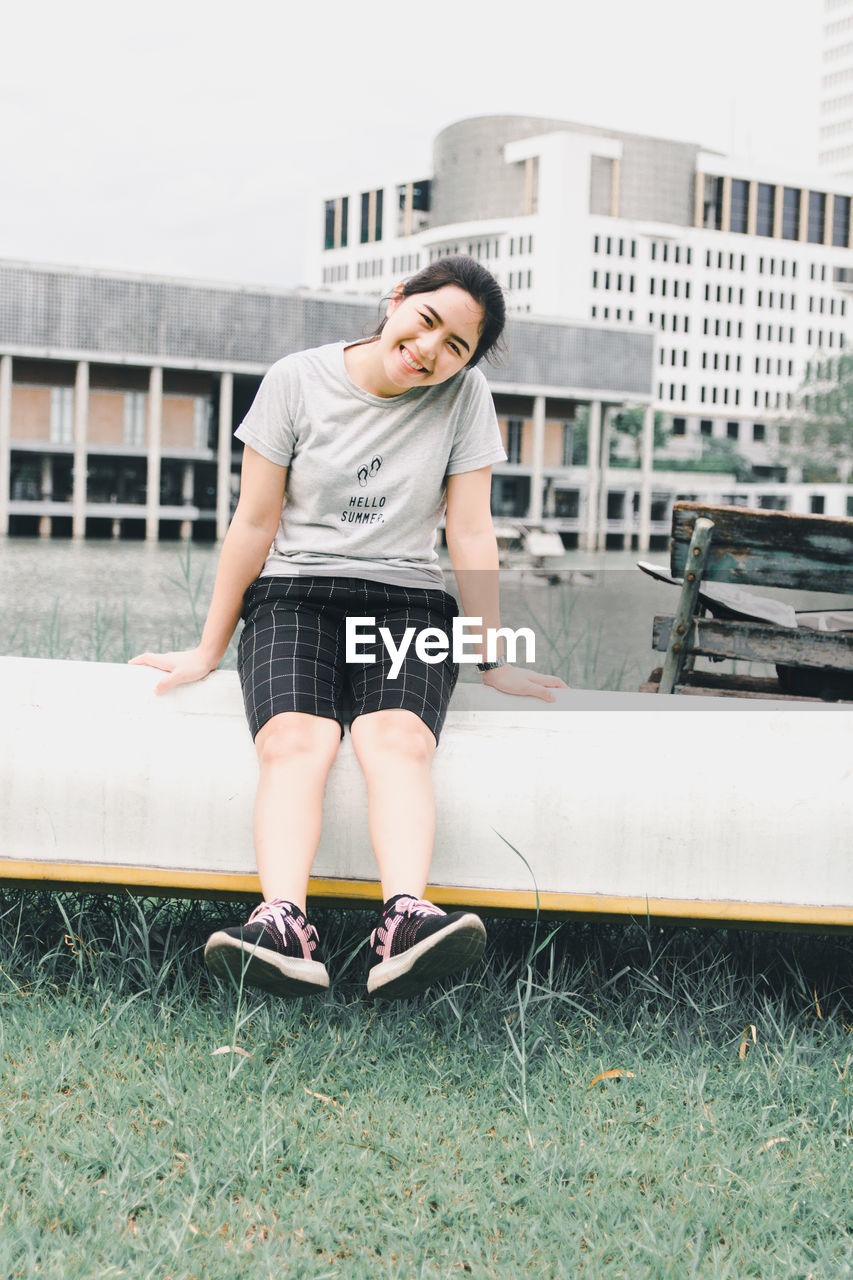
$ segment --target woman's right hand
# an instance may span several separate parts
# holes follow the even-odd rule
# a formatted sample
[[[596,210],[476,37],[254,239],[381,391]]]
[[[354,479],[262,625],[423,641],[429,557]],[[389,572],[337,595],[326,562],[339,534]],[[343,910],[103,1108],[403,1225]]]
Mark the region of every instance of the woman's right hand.
[[[129,660],[131,665],[149,666],[169,673],[166,678],[160,681],[154,688],[155,694],[162,694],[180,685],[201,680],[217,668],[218,662],[212,659],[199,648],[187,651],[179,651],[159,654],[153,653],[143,653]]]

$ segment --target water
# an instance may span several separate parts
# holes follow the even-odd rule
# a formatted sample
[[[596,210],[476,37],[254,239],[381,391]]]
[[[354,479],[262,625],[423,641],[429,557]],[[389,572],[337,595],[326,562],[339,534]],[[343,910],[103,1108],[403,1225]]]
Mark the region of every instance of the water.
[[[160,651],[192,647],[197,641],[212,589],[219,550],[214,546],[167,543],[73,541],[6,538],[0,541],[0,654],[123,662],[143,650]],[[677,589],[654,582],[635,568],[636,554],[622,552],[566,553],[560,569],[574,572],[572,581],[552,586],[527,572],[512,571],[501,574],[503,624],[513,627],[531,626],[536,637],[536,669],[557,673],[577,688],[634,689],[663,658],[650,650],[653,614],[675,611]],[[233,666],[234,644],[222,665]],[[477,679],[476,672],[463,669],[463,678]],[[453,587],[452,573],[447,572],[448,589]]]

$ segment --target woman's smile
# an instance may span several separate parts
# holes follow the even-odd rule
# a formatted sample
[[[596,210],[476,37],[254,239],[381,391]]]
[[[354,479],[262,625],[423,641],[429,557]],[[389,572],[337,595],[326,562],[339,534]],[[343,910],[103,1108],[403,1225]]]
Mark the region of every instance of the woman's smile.
[[[426,367],[418,363],[415,358],[404,344],[400,344],[400,351],[404,364],[411,370],[416,373],[427,373]]]

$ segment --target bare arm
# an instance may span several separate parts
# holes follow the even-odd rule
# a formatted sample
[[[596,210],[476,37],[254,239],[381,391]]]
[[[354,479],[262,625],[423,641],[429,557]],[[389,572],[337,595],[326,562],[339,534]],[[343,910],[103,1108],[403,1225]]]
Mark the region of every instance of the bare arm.
[[[203,678],[216,668],[224,655],[239,619],[244,592],[260,573],[279,524],[284,497],[287,469],[271,462],[246,445],[243,456],[239,502],[222,545],[211,602],[199,645],[192,650],[162,654],[144,653],[130,660],[135,664],[152,666],[171,673],[155,687],[155,693],[162,693],[175,686]]]
[[[483,618],[483,632],[500,626],[498,549],[490,512],[491,468],[487,467],[447,478],[446,541],[465,616]],[[538,697],[547,701],[555,701],[551,688],[566,687],[561,678],[511,666],[504,666],[482,674],[483,682],[506,693]],[[479,647],[472,642],[475,652]]]

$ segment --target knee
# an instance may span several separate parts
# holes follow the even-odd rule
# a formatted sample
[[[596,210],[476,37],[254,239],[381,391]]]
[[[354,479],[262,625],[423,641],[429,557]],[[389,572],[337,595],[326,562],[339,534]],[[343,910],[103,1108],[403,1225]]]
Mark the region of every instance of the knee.
[[[261,730],[255,739],[259,762],[262,767],[274,769],[295,764],[309,765],[314,764],[319,768],[329,768],[334,759],[340,742],[340,729],[337,722],[306,715],[292,718],[286,713],[272,719]]]
[[[409,764],[424,767],[431,763],[435,749],[435,739],[424,723],[411,712],[379,712],[359,717],[352,725],[353,744],[359,760],[364,767],[368,767],[374,762],[403,761]]]

